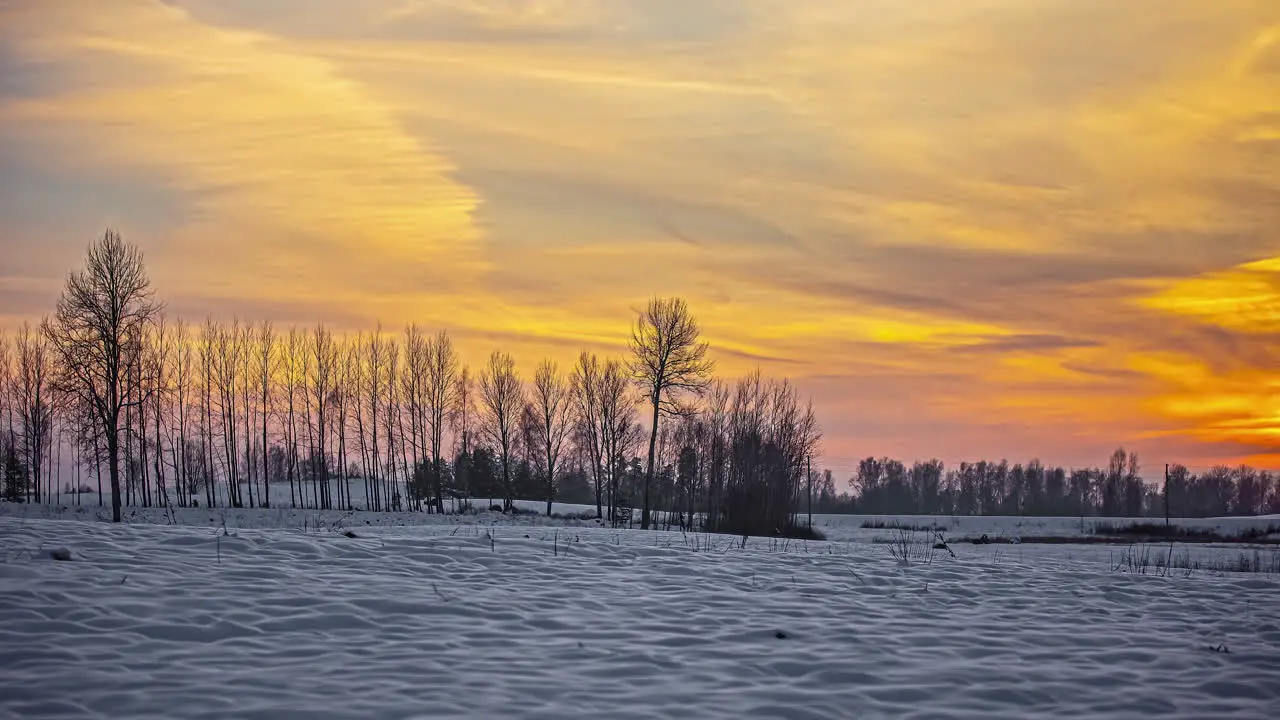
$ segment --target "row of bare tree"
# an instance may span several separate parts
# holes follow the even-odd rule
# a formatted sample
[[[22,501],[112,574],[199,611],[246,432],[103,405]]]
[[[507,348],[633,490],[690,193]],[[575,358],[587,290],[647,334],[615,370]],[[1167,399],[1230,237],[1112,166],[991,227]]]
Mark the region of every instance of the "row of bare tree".
[[[249,508],[282,505],[286,484],[290,507],[446,511],[446,500],[475,496],[464,461],[482,447],[493,459],[504,510],[517,498],[517,471],[537,474],[549,515],[567,464],[590,477],[598,517],[608,508],[639,506],[642,527],[650,527],[658,510],[686,525],[775,532],[789,525],[798,506],[803,466],[817,448],[818,428],[811,407],[802,405],[792,385],[751,376],[732,387],[713,378],[714,365],[688,306],[679,298],[653,298],[633,325],[628,358],[603,358],[585,351],[569,369],[544,359],[527,381],[510,355],[495,351],[475,373],[463,363],[447,332],[431,334],[413,324],[397,335],[374,331],[340,336],[323,325],[278,331],[269,323],[213,322],[194,325],[166,317],[151,288],[140,253],[110,230],[88,250],[84,269],[71,274],[53,317],[0,341],[0,413],[9,423],[4,449],[6,499],[37,502],[62,493],[61,468],[51,468],[70,449],[76,501],[95,476],[101,503],[105,475],[116,521],[123,506],[218,504]],[[636,471],[646,433],[648,461]]]
[[[963,462],[949,468],[937,459],[908,465],[890,458],[863,458],[855,475],[849,479],[849,492],[838,493],[834,476],[829,472],[814,476],[813,504],[818,512],[881,514],[1078,516],[1109,517],[1212,517],[1280,514],[1280,475],[1248,466],[1216,466],[1197,473],[1182,465],[1171,465],[1162,479],[1152,483],[1142,480],[1138,455],[1117,448],[1105,466],[1074,468],[1046,465],[1037,460],[1023,463],[981,461]]]

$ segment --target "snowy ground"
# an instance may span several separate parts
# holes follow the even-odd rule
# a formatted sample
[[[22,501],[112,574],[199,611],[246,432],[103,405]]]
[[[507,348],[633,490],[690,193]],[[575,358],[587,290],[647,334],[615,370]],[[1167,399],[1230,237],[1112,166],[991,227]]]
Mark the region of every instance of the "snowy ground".
[[[863,515],[814,515],[814,526],[831,539],[856,537],[864,525],[897,525],[927,527],[937,527],[950,537],[978,537],[985,534],[992,538],[1040,537],[1056,537],[1067,538],[1093,535],[1098,526],[1122,527],[1135,523],[1164,524],[1164,518],[1128,518],[997,516],[962,516],[942,515],[936,516],[902,515],[873,516]],[[1223,535],[1234,535],[1250,529],[1280,529],[1280,516],[1208,518],[1173,518],[1170,523],[1180,528],[1213,530]]]
[[[1267,717],[1280,704],[1280,581],[1273,574],[1114,572],[1110,549],[1081,546],[955,546],[956,558],[918,545],[906,566],[865,529],[822,543],[545,525],[545,518],[184,510],[170,526],[157,510],[139,511],[133,526],[39,508],[0,512],[0,717],[337,718]],[[66,548],[73,559],[52,560],[51,550]]]

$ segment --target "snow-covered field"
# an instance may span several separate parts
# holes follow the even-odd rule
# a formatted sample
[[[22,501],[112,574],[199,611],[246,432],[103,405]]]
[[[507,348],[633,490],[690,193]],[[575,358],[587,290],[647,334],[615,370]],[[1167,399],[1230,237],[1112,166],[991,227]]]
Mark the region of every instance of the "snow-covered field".
[[[856,537],[863,525],[882,524],[941,528],[948,537],[978,537],[985,534],[992,538],[1042,537],[1067,538],[1093,535],[1098,526],[1122,527],[1135,523],[1163,524],[1164,518],[1035,517],[1029,516],[952,516],[890,515],[880,516],[858,515],[815,515],[813,525],[831,539]],[[1250,529],[1280,528],[1280,515],[1265,516],[1210,518],[1173,518],[1170,522],[1179,528],[1212,530],[1222,535],[1235,535]]]
[[[830,542],[785,541],[604,528],[531,517],[401,515],[277,510],[125,511],[131,526],[97,522],[98,508],[2,507],[0,526],[0,717],[326,718],[493,717],[550,718],[1139,717],[1269,718],[1280,704],[1280,585],[1275,575],[1250,573],[1139,574],[1115,571],[1111,548],[1078,545],[954,546],[957,558],[918,544],[906,565],[857,517],[847,535]],[[66,548],[72,560],[54,561],[52,551]]]

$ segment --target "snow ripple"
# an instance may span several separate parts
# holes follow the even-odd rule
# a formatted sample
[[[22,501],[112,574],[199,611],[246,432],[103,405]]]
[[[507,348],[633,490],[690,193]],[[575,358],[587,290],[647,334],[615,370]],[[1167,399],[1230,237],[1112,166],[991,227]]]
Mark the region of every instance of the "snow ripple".
[[[1262,718],[1280,708],[1280,597],[1275,583],[1248,577],[1152,577],[1097,572],[1049,557],[998,564],[966,555],[902,568],[875,545],[836,554],[821,543],[779,551],[765,541],[700,553],[665,534],[589,529],[509,528],[492,540],[481,527],[462,538],[456,528],[370,528],[357,537],[278,530],[242,530],[228,536],[197,528],[0,519],[0,716],[27,718],[349,718],[476,717],[569,718],[1115,717],[1156,716]],[[70,548],[73,561],[53,561],[51,547]]]

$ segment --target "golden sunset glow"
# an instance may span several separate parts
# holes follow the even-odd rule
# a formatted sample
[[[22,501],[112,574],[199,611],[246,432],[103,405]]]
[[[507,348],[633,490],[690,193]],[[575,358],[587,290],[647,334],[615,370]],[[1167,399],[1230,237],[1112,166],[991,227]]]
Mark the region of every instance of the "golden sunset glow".
[[[528,372],[545,356],[566,360],[583,348],[622,353],[634,313],[652,295],[683,295],[700,320],[722,375],[761,370],[790,378],[814,396],[825,433],[826,466],[847,471],[859,456],[889,454],[908,459],[1038,458],[1065,465],[1102,463],[1118,444],[1139,452],[1145,464],[1274,463],[1280,435],[1280,6],[1273,1],[942,0],[922,4],[876,0],[536,0],[357,0],[37,2],[0,3],[0,213],[0,321],[9,326],[48,312],[86,245],[110,225],[146,252],[150,273],[171,314],[330,323],[339,333],[418,324],[449,330],[472,365],[502,347]]]

